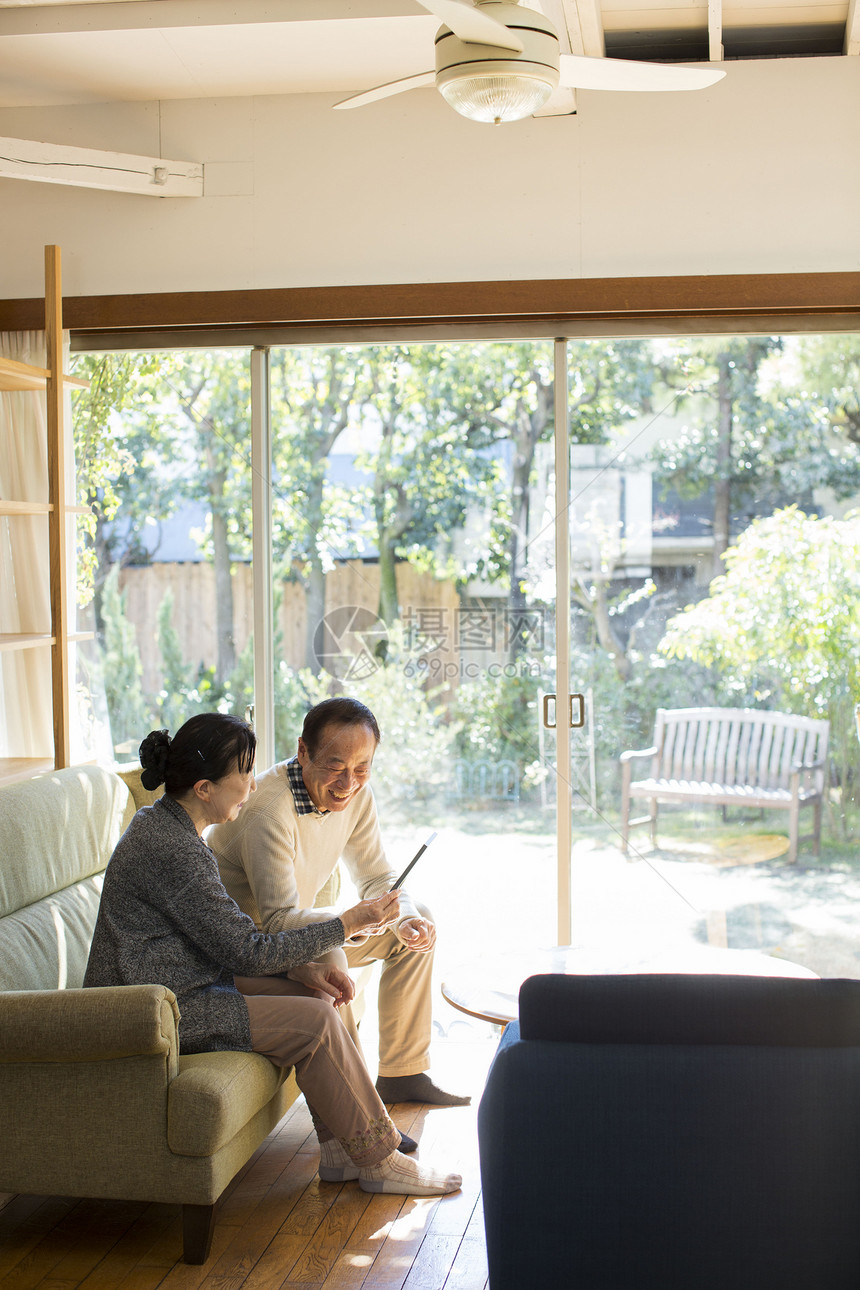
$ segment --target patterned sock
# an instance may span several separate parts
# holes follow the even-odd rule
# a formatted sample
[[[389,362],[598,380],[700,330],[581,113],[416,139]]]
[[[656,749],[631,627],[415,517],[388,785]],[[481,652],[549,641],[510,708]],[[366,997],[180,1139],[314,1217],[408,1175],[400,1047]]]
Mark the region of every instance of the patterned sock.
[[[319,1143],[320,1155],[319,1176],[323,1181],[342,1182],[359,1178],[359,1170],[339,1141],[335,1137]],[[402,1134],[399,1149],[401,1153],[416,1151],[418,1143],[408,1135]]]
[[[459,1190],[462,1184],[461,1174],[440,1174],[422,1167],[420,1163],[395,1151],[376,1165],[360,1169],[358,1173],[360,1189],[368,1192],[418,1196],[429,1196],[446,1194]]]
[[[359,1170],[341,1144],[335,1137],[319,1143],[320,1155],[319,1176],[322,1181],[341,1182],[355,1179],[359,1177]]]

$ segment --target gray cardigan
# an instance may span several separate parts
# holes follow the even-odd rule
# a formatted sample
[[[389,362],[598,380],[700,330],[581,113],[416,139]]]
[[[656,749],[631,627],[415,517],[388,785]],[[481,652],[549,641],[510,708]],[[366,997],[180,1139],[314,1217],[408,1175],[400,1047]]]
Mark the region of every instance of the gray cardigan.
[[[176,995],[181,1015],[179,1033],[182,1052],[252,1049],[247,1007],[235,985],[232,974],[252,976],[274,975],[311,960],[344,942],[344,926],[339,918],[276,934],[260,933],[251,918],[243,914],[222,885],[213,851],[203,842],[185,809],[174,800],[163,796],[153,806],[140,808],[117,845],[106,870],[103,891],[84,981],[85,987],[147,983],[166,985]]]

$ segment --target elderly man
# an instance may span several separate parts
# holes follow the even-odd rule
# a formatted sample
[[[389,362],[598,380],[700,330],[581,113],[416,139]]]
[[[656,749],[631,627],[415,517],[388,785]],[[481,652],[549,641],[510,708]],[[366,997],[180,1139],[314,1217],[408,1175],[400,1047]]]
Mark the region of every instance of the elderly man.
[[[353,698],[339,697],[320,702],[306,714],[296,758],[275,765],[257,778],[257,790],[235,821],[216,826],[206,840],[216,853],[225,888],[264,933],[272,933],[332,918],[335,910],[313,907],[317,896],[341,858],[362,900],[388,892],[397,877],[385,858],[370,780],[373,758],[380,736],[375,716],[366,706]],[[331,956],[345,955],[346,965],[356,968],[380,960],[378,1093],[386,1103],[410,1101],[446,1106],[466,1105],[470,1100],[439,1089],[428,1075],[431,1026],[431,978],[436,929],[428,911],[415,903],[403,891],[397,922],[373,934],[355,937]]]

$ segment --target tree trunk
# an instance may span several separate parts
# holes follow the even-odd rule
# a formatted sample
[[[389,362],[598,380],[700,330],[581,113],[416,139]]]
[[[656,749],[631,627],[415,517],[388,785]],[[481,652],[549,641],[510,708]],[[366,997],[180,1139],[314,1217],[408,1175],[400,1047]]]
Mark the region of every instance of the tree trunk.
[[[718,399],[716,472],[713,523],[714,544],[713,548],[712,577],[717,577],[724,572],[723,555],[729,545],[730,537],[731,472],[732,454],[732,424],[733,412],[732,379],[729,354],[723,353],[718,356],[718,374],[717,395]]]
[[[510,553],[509,628],[508,645],[509,660],[513,663],[524,652],[525,644],[516,626],[526,609],[526,598],[523,582],[525,574],[525,553],[527,548],[530,491],[529,484],[534,452],[534,444],[525,445],[528,451],[522,452],[518,443],[513,466]]]
[[[307,575],[304,582],[306,615],[305,636],[305,665],[315,675],[319,675],[321,668],[316,655],[316,635],[326,611],[325,584],[325,573],[318,555],[315,550],[310,558]]]
[[[610,657],[620,679],[626,682],[630,677],[631,665],[623,645],[612,624],[607,601],[606,584],[602,579],[594,582],[594,594],[590,601],[590,607],[600,644]]]
[[[232,580],[232,565],[226,520],[213,497],[212,527],[215,582],[217,651],[215,680],[218,685],[224,685],[235,668],[234,610]]]
[[[378,608],[378,616],[389,628],[399,619],[399,605],[396,581],[395,540],[381,525],[378,531],[380,582]]]
[[[326,579],[322,559],[319,552],[317,536],[323,529],[324,459],[314,464],[320,468],[315,471],[312,481],[307,488],[306,515],[311,536],[309,541],[307,572],[304,582],[306,613],[305,640],[305,666],[318,676],[321,669],[315,652],[315,637],[326,610],[325,583]]]

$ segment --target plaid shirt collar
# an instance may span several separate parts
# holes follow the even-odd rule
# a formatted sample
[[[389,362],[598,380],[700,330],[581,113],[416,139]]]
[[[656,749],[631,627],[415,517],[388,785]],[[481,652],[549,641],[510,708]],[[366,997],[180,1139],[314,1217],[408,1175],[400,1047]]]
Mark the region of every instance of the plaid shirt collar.
[[[302,769],[296,756],[287,763],[286,770],[296,809],[297,815],[305,815],[314,813],[323,816],[331,813],[327,811],[320,811],[311,800],[303,780]]]

